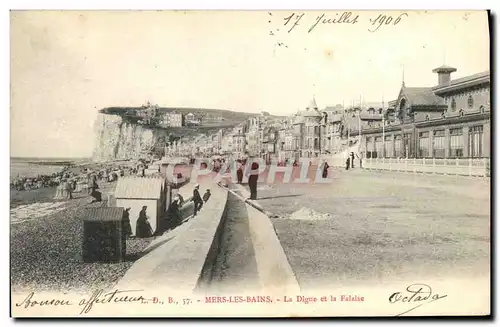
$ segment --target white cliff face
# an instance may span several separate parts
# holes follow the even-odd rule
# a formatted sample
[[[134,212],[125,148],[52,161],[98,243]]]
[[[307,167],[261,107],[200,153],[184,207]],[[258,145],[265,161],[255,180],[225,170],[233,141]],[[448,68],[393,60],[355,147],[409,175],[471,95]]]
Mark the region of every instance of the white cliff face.
[[[131,123],[123,121],[120,116],[103,114],[99,113],[94,126],[95,139],[93,155],[93,160],[99,162],[117,159],[131,159],[138,158],[155,145],[157,134],[153,130],[145,128],[141,125]]]

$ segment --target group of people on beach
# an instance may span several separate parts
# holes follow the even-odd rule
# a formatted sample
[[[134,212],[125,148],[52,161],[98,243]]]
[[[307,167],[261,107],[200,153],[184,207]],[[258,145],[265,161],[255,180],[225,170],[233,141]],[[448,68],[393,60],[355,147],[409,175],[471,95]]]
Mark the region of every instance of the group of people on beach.
[[[162,235],[166,231],[171,230],[182,224],[183,220],[181,209],[183,205],[188,202],[192,201],[194,205],[194,210],[193,217],[195,217],[201,209],[204,203],[208,202],[211,196],[210,189],[207,189],[202,198],[199,191],[199,186],[197,183],[193,190],[193,196],[189,201],[185,201],[182,195],[178,194],[174,197],[166,212],[163,214],[156,231],[154,231],[149,221],[149,217],[147,214],[147,206],[143,206],[136,221],[136,226],[135,237],[140,238],[145,238]],[[124,210],[122,221],[122,229],[123,237],[127,238],[132,236],[133,234],[130,222],[130,206]]]
[[[34,177],[30,177],[22,176],[18,175],[10,184],[11,189],[15,189],[19,191],[23,191],[27,190],[38,189],[49,187],[54,187],[59,185],[63,182],[65,182],[69,179],[73,178],[74,174],[70,171],[69,172],[69,167],[63,167],[60,172],[49,174],[41,174]]]

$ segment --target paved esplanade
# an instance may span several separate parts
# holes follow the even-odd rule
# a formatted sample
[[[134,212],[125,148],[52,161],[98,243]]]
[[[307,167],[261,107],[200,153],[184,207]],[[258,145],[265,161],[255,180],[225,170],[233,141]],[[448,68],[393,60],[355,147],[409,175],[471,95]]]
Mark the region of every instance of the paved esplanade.
[[[357,169],[349,171],[334,169],[329,173],[333,180],[331,184],[312,185],[277,184],[270,187],[259,184],[258,202],[263,208],[281,216],[272,220],[280,241],[301,287],[316,287],[321,280],[321,285],[348,283],[378,283],[385,280],[420,278],[448,278],[451,271],[453,276],[488,278],[490,247],[490,179],[432,175],[418,175],[398,173],[370,172]],[[291,214],[302,208],[311,209],[319,213],[330,213],[330,219],[316,221],[310,217],[297,217],[290,219]]]

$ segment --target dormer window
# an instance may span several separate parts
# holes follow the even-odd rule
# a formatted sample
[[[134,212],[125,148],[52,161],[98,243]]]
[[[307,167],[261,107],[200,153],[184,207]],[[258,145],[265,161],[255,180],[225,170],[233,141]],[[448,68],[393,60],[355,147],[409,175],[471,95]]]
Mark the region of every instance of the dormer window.
[[[462,117],[464,116],[464,111],[465,110],[461,109],[459,111],[459,116]]]
[[[446,114],[444,111],[441,116],[444,120],[446,118]]]
[[[431,120],[430,119],[430,115],[428,114],[426,114],[425,119],[427,121]]]
[[[485,112],[485,107],[483,106],[480,107],[480,112],[483,113]]]

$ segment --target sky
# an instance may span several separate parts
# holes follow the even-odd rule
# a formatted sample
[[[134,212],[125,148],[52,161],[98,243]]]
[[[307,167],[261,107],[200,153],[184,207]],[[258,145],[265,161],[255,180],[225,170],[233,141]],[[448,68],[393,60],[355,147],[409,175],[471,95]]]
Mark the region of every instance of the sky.
[[[249,112],[267,111],[277,115],[289,115],[305,108],[314,96],[319,107],[358,103],[361,96],[366,102],[394,100],[398,95],[403,77],[407,86],[434,86],[438,80],[432,69],[444,64],[458,68],[452,79],[489,70],[489,37],[487,15],[485,11],[412,11],[402,12],[354,11],[349,18],[352,22],[357,14],[357,23],[319,23],[308,33],[319,15],[327,19],[339,18],[343,11],[270,12],[264,11],[115,11],[12,11],[11,16],[11,107],[11,157],[88,157],[92,153],[94,138],[93,126],[99,109],[110,106],[139,106],[148,101],[166,107],[196,107],[226,109]],[[370,23],[380,15],[393,18],[391,22],[378,27]],[[289,32],[295,20],[303,13],[297,25]],[[285,19],[294,14],[286,26]]]

